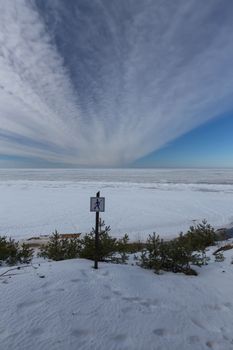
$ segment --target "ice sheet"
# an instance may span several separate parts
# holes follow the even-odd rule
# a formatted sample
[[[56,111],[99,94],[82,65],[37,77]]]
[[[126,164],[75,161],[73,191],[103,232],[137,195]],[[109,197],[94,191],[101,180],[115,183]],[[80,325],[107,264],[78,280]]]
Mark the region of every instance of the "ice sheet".
[[[106,211],[102,216],[107,224],[111,226],[113,235],[120,236],[127,232],[131,239],[144,239],[148,233],[156,232],[165,237],[170,237],[178,234],[181,230],[185,231],[193,222],[205,219],[214,226],[224,226],[233,222],[233,185],[230,180],[233,172],[228,171],[224,176],[224,170],[216,170],[215,184],[212,178],[208,183],[200,180],[208,177],[204,171],[199,171],[199,175],[189,180],[189,171],[179,170],[173,175],[174,171],[131,170],[121,170],[64,170],[60,171],[54,170],[30,170],[19,172],[18,178],[14,170],[13,175],[5,170],[5,178],[2,170],[0,174],[0,192],[1,196],[0,217],[0,233],[17,238],[42,234],[48,234],[57,229],[60,233],[71,232],[89,232],[95,221],[94,213],[90,213],[90,197],[100,190],[102,196],[106,197]],[[180,180],[175,180],[179,172]],[[164,178],[165,172],[169,181]],[[113,177],[114,181],[110,181]]]

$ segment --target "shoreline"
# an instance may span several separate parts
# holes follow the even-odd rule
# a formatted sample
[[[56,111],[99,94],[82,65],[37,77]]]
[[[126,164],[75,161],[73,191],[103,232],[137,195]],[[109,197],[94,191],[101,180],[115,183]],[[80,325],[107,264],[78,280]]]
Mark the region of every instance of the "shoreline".
[[[17,241],[21,244],[25,243],[29,245],[31,247],[37,248],[44,244],[48,243],[49,239],[52,234],[51,232],[51,234],[39,235],[34,235],[30,237],[26,237],[18,239],[19,240],[15,239]],[[218,234],[220,239],[218,240],[225,240],[233,238],[233,228],[232,223],[224,227],[214,228],[216,233],[217,234]],[[77,237],[77,238],[81,237],[82,239],[82,234],[84,235],[85,233],[72,233],[68,234],[66,233],[62,233],[64,234],[60,234],[60,238],[72,238]],[[139,239],[137,240],[130,240],[129,242],[130,244],[135,243],[145,243],[147,239]],[[179,235],[175,235],[170,237],[168,236],[164,239],[168,241],[173,239]],[[116,237],[117,236],[111,235],[112,237]]]

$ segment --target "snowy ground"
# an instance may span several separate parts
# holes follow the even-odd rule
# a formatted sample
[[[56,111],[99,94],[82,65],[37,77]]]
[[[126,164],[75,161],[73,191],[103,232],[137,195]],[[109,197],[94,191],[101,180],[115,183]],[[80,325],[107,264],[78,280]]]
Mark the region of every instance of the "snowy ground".
[[[150,271],[142,269],[138,266],[124,265],[100,264],[100,269],[96,271],[92,267],[93,263],[86,260],[74,260],[59,262],[44,262],[36,269],[30,267],[17,271],[10,277],[0,277],[0,310],[1,314],[0,323],[0,348],[6,350],[78,350],[203,350],[213,349],[218,350],[233,350],[233,335],[232,331],[233,319],[233,266],[230,262],[233,255],[233,250],[224,253],[227,258],[224,262],[217,263],[212,260],[209,265],[198,269],[199,276],[193,277],[180,274],[165,273],[159,276]],[[0,274],[7,269],[2,267]]]
[[[36,181],[23,180],[15,181],[0,181],[1,204],[0,209],[0,235],[6,235],[18,238],[43,234],[49,234],[56,229],[61,233],[80,232],[89,232],[95,221],[94,213],[90,213],[90,197],[100,190],[102,196],[106,196],[106,212],[102,216],[107,224],[111,226],[113,235],[118,236],[128,233],[131,239],[144,239],[148,233],[155,231],[163,236],[174,236],[182,230],[186,231],[194,220],[200,221],[205,218],[215,227],[229,225],[233,222],[233,184],[191,184],[112,182]]]

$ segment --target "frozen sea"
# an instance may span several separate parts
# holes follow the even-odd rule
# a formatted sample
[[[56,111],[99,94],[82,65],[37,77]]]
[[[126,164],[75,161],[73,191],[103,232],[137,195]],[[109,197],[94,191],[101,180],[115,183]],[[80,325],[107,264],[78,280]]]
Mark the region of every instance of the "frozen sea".
[[[164,237],[171,237],[176,235],[181,231],[186,231],[191,224],[206,219],[215,227],[229,226],[233,225],[233,169],[32,169],[0,169],[0,193],[1,197],[0,214],[0,234],[18,238],[43,234],[49,234],[56,229],[61,233],[80,232],[89,232],[96,221],[94,213],[90,213],[90,197],[100,190],[106,201],[106,209],[102,216],[107,225],[111,226],[112,234],[119,237],[128,232],[131,239],[145,239],[148,233],[156,232]]]

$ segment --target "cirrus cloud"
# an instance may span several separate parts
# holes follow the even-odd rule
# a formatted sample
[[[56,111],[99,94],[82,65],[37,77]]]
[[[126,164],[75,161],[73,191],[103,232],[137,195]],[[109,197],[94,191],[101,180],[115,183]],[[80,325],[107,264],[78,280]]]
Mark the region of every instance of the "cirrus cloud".
[[[129,0],[72,0],[68,2],[64,0],[28,0],[10,1],[0,0],[0,154],[38,159],[53,163],[88,166],[106,166],[125,165],[159,148],[188,131],[232,108],[233,71],[231,67],[233,59],[232,33],[233,29],[233,5],[231,0],[220,1],[180,0],[175,2],[158,0],[133,1]]]

